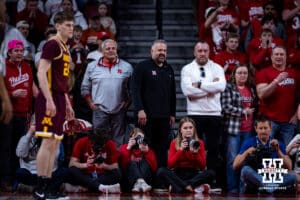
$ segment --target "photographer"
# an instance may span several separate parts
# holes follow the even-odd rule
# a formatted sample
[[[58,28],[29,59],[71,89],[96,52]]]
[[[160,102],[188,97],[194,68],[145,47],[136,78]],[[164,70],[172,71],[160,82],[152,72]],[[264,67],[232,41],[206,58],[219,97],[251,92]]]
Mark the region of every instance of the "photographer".
[[[292,166],[292,163],[289,157],[286,155],[285,146],[283,143],[277,140],[270,137],[271,129],[271,122],[263,117],[258,117],[255,121],[254,127],[256,132],[257,132],[257,136],[248,139],[244,141],[241,148],[239,153],[236,157],[233,163],[233,168],[236,169],[242,168],[241,171],[241,180],[244,186],[246,186],[243,191],[246,193],[246,191],[261,192],[266,192],[271,193],[275,191],[277,187],[271,187],[267,183],[263,183],[263,179],[261,174],[258,174],[258,169],[264,168],[262,161],[263,158],[283,158],[283,164],[281,168],[291,170]],[[283,174],[283,183],[278,184],[278,187],[286,186],[293,187],[296,182],[295,174],[291,173]]]
[[[120,164],[124,175],[128,181],[132,192],[148,192],[153,188],[149,185],[152,181],[153,175],[157,168],[157,162],[156,157],[154,151],[150,148],[142,130],[138,128],[134,128],[130,133],[130,137],[128,143],[129,144],[123,144],[120,148]]]
[[[208,193],[210,188],[209,184],[214,180],[215,175],[213,171],[209,170],[205,170],[206,166],[206,161],[205,150],[203,141],[198,139],[194,121],[191,118],[185,117],[180,120],[179,124],[177,137],[171,142],[169,150],[168,163],[168,168],[163,167],[159,168],[157,173],[158,177],[162,179],[167,186],[169,186],[169,192],[180,193],[192,192],[201,193]]]
[[[70,167],[70,178],[69,182],[74,185],[79,185],[87,188],[93,191],[97,191],[113,193],[120,193],[120,183],[121,174],[118,165],[118,156],[116,144],[112,140],[108,138],[108,134],[107,130],[103,129],[96,129],[91,135],[81,138],[76,142],[74,146],[73,151],[69,165]]]
[[[295,171],[297,178],[297,183],[300,183],[300,133],[298,133],[290,142],[286,148],[286,150],[287,154],[291,157],[294,162],[294,165],[293,170]],[[299,129],[298,130],[299,132]]]

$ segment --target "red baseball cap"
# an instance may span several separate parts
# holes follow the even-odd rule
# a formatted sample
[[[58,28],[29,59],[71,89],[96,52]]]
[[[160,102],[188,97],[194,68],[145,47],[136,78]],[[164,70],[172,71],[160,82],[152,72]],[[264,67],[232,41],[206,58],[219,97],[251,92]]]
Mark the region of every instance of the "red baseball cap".
[[[24,49],[24,45],[22,41],[20,40],[10,40],[8,43],[8,51],[13,50],[11,49],[21,48],[19,49]]]
[[[98,31],[97,38],[98,39],[105,41],[103,40],[108,39],[110,38],[110,36],[107,32],[103,31],[100,31],[99,33]]]

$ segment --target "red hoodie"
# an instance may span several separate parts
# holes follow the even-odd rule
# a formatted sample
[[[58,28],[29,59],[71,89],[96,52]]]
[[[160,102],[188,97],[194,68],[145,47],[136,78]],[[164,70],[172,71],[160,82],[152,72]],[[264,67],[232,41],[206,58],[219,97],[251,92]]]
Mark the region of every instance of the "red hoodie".
[[[200,140],[200,148],[198,152],[196,153],[190,152],[192,151],[178,150],[176,148],[176,144],[175,140],[173,140],[170,145],[169,153],[168,158],[168,166],[171,170],[172,169],[189,168],[199,170],[204,170],[206,167],[206,162],[205,149],[203,141]]]
[[[142,153],[139,149],[135,149],[127,150],[127,148],[128,144],[124,144],[120,147],[119,154],[120,163],[122,170],[126,169],[126,168],[128,164],[131,160],[141,160],[144,155],[144,157],[145,159],[150,166],[152,171],[156,171],[157,167],[157,164],[156,157],[154,152],[150,147],[149,150],[147,153]]]
[[[13,106],[13,110],[14,116],[25,117],[32,107],[31,102],[32,104],[32,94],[33,78],[32,71],[31,67],[27,62],[23,61],[20,63],[19,67],[15,64],[6,59],[6,75],[4,79],[7,90],[10,97],[11,102]],[[12,92],[13,92],[18,89],[23,89],[27,90],[27,93],[26,97],[22,98],[18,97],[16,98],[12,96]]]

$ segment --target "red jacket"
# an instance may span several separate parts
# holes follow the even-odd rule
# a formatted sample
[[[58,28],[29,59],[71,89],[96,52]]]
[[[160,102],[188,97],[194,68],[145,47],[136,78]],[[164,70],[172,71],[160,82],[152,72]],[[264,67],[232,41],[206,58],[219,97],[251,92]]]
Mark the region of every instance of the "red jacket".
[[[176,148],[176,144],[175,140],[173,140],[170,145],[168,160],[168,168],[173,169],[186,168],[190,168],[198,170],[204,170],[206,167],[206,162],[205,149],[203,141],[200,140],[200,150],[196,153],[190,152],[192,151],[178,150]]]
[[[152,171],[156,171],[157,167],[157,162],[156,157],[154,152],[150,147],[149,150],[147,153],[142,153],[139,149],[135,149],[127,150],[127,148],[128,144],[123,144],[120,148],[119,153],[119,157],[121,169],[124,170],[127,166],[131,160],[139,160],[144,156],[145,159],[150,166],[152,170]]]
[[[7,90],[10,97],[11,102],[13,106],[13,112],[15,116],[25,117],[32,107],[32,94],[33,78],[31,66],[25,61],[22,61],[20,65],[20,69],[13,63],[6,59],[6,75],[4,79]],[[18,89],[23,89],[27,90],[27,94],[25,98],[16,98],[12,97],[12,92],[13,92]]]
[[[254,65],[256,69],[259,69],[267,67],[270,65],[271,65],[271,58],[272,48],[262,48],[261,46],[261,42],[260,37],[259,37],[252,39],[249,44],[246,51],[249,56],[249,62]],[[279,46],[284,46],[284,41],[280,38],[276,36],[273,36],[272,43],[272,47]]]

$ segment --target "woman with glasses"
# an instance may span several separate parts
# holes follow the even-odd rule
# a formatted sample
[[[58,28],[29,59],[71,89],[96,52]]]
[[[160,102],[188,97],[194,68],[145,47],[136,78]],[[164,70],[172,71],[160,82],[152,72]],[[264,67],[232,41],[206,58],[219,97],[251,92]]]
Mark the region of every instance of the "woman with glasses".
[[[257,101],[257,97],[255,89],[251,82],[251,77],[249,69],[246,64],[240,64],[235,67],[232,73],[229,81],[226,86],[225,91],[221,95],[221,101],[224,123],[224,132],[227,133],[227,186],[228,192],[233,193],[239,193],[239,172],[234,170],[232,165],[234,159],[238,153],[242,143],[247,138],[251,137],[252,133],[253,122],[254,114],[256,110]]]

